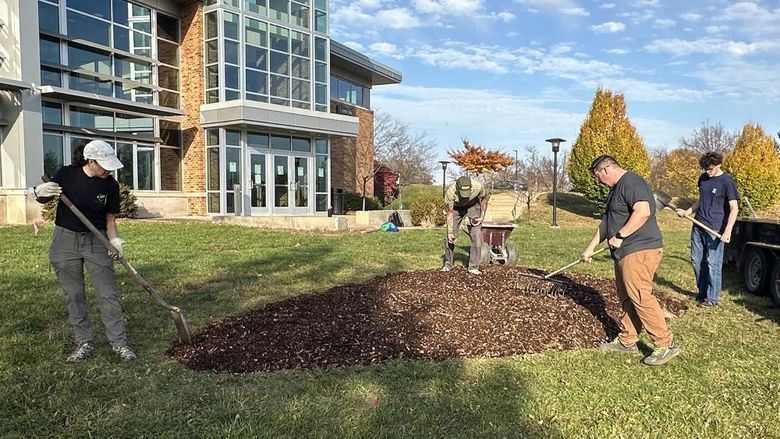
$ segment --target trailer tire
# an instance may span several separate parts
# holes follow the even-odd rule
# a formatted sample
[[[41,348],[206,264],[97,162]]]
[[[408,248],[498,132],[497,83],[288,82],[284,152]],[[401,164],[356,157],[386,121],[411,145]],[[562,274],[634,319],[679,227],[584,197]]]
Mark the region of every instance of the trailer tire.
[[[512,242],[506,242],[505,246],[507,254],[507,258],[504,264],[508,266],[516,266],[518,259],[518,247],[516,243]]]
[[[772,299],[776,306],[780,307],[780,259],[777,259],[774,263],[774,267],[771,274],[770,279],[769,291]]]
[[[755,294],[764,294],[767,288],[771,267],[767,255],[762,249],[754,247],[747,247],[745,251],[742,267],[743,277],[744,283],[748,292]]]

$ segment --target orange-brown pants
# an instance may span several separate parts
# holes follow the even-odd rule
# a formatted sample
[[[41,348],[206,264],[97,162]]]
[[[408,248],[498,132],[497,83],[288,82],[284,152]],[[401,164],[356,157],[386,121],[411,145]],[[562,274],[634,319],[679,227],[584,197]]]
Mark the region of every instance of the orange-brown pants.
[[[638,342],[638,335],[644,327],[656,347],[668,347],[672,341],[672,334],[667,327],[663,312],[657,299],[652,293],[654,275],[660,263],[662,255],[662,248],[639,251],[628,255],[615,262],[615,276],[618,298],[621,304],[623,312],[620,319],[621,332],[618,339],[625,345],[630,345]]]

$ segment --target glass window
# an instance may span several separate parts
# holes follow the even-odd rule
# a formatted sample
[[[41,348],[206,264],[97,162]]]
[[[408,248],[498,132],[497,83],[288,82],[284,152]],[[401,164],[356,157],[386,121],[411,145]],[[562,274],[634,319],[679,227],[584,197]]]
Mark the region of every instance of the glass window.
[[[163,90],[159,92],[159,104],[166,107],[173,108],[179,108],[179,94],[177,93]]]
[[[239,16],[236,14],[226,12],[224,15],[224,37],[236,40],[240,39],[239,38]]]
[[[239,44],[236,42],[228,40],[224,40],[224,48],[225,52],[224,55],[224,59],[226,63],[235,64],[239,64]]]
[[[41,35],[40,38],[40,57],[42,62],[54,63],[55,64],[60,64],[60,44],[58,39],[54,39]]]
[[[293,137],[292,140],[292,150],[295,151],[306,152],[310,152],[311,148],[310,139],[306,138],[297,138]]]
[[[59,169],[64,165],[63,140],[62,136],[53,134],[43,133],[43,140],[44,168],[44,174],[48,176],[54,176]]]
[[[286,22],[288,21],[288,16],[289,0],[270,0],[269,9],[269,16],[275,19]]]
[[[162,65],[158,65],[158,85],[164,88],[174,90],[179,90],[179,71],[176,69]]]
[[[239,67],[235,66],[225,65],[225,87],[233,89],[240,89],[239,82]]]
[[[315,93],[316,103],[321,104],[325,104],[328,102],[327,95],[327,86],[323,84],[316,84],[315,87]]]
[[[110,19],[110,10],[111,6],[109,2],[104,1],[86,0],[68,0],[67,3],[68,8],[74,9],[86,13],[106,19]]]
[[[154,153],[154,148],[149,146],[143,146],[139,145],[137,149],[137,163],[138,185],[134,189],[141,190],[155,190],[155,176]]]
[[[206,145],[210,146],[214,146],[219,145],[219,130],[217,129],[210,129],[206,131]]]
[[[121,99],[129,100],[140,103],[153,104],[153,99],[154,95],[152,90],[148,88],[139,87],[133,84],[121,82],[116,82],[114,86],[114,96]]]
[[[286,53],[282,53],[271,51],[270,62],[270,72],[286,75],[290,74],[289,73],[289,55]]]
[[[294,99],[309,102],[310,100],[310,83],[307,81],[292,79],[292,99]]]
[[[315,142],[315,152],[318,154],[327,154],[328,152],[328,141],[325,139],[316,139]]]
[[[225,177],[227,193],[227,213],[235,213],[235,207],[234,202],[235,198],[233,189],[235,185],[241,185],[241,170],[240,161],[241,149],[228,147],[226,150],[226,158]]]
[[[233,146],[240,146],[240,131],[230,130],[226,130],[226,145]]]
[[[289,78],[281,76],[274,75],[270,75],[270,94],[273,96],[285,98],[289,98],[290,94],[289,85]]]
[[[75,73],[69,73],[69,84],[71,89],[93,93],[105,96],[113,96],[113,90],[112,81],[108,80],[102,80],[92,76]]]
[[[154,127],[153,122],[153,118],[120,113],[116,113],[116,117],[115,121],[116,125],[116,132],[136,134],[147,133],[152,133]]]
[[[263,70],[268,70],[268,50],[263,48],[259,48],[251,46],[246,46],[246,66],[252,68]]]
[[[315,24],[314,29],[319,32],[327,33],[327,13],[317,10],[315,13]]]
[[[268,97],[249,93],[248,92],[246,98],[249,100],[268,103]]]
[[[109,35],[109,31],[110,27],[109,23],[68,10],[67,15],[67,23],[68,35],[74,39],[82,39],[106,46],[110,46]],[[93,2],[91,0],[86,1]]]
[[[49,124],[62,125],[62,106],[60,103],[43,101],[42,104],[42,119],[44,124]]]
[[[118,182],[130,186],[132,189],[134,186],[134,174],[135,162],[133,152],[133,145],[130,143],[125,143],[119,142],[116,146],[117,157],[123,165],[122,169],[117,170],[117,178]]]
[[[59,26],[59,11],[57,6],[51,5],[41,2],[38,3],[39,23],[40,30],[55,33],[60,33]]]
[[[71,105],[69,111],[70,125],[74,127],[87,128],[110,131],[113,131],[113,113],[99,110],[79,107]]]
[[[157,36],[160,38],[164,38],[171,41],[180,42],[180,36],[179,21],[177,18],[168,16],[159,12],[157,14]]]
[[[327,11],[327,0],[315,0],[315,8],[325,11]]]
[[[180,148],[172,148],[160,147],[160,173],[161,183],[160,190],[167,191],[180,191],[182,187],[181,182],[181,159],[182,153]]]
[[[251,93],[268,94],[267,79],[267,74],[265,73],[252,70],[246,70],[246,91]]]
[[[219,148],[207,148],[208,161],[208,174],[207,183],[208,181],[207,190],[220,190],[219,179]]]
[[[225,93],[225,99],[226,101],[235,100],[239,100],[241,99],[240,92],[236,90],[226,90]]]
[[[206,68],[206,75],[207,73],[206,82],[206,88],[210,89],[213,88],[217,88],[219,85],[219,81],[218,66],[214,65]]]
[[[163,63],[175,66],[179,66],[179,46],[175,44],[170,43],[157,39],[158,53],[158,60]]]
[[[115,76],[120,78],[132,80],[150,84],[152,83],[152,65],[149,63],[141,61],[136,61],[132,59],[119,56],[115,56]]]
[[[218,34],[217,16],[216,12],[210,12],[206,14],[206,39],[217,38]]]
[[[310,64],[309,60],[293,56],[292,59],[291,73],[293,77],[305,79],[310,79]]]
[[[212,103],[219,102],[219,91],[217,90],[210,90],[206,92],[206,103]]]
[[[113,21],[127,26],[128,24],[128,19],[130,15],[130,4],[125,0],[113,0]]]
[[[316,155],[316,169],[317,167],[316,176],[316,192],[327,192],[327,172],[328,170],[327,155]]]
[[[291,53],[299,56],[309,57],[309,35],[299,32],[291,31]]]
[[[41,85],[49,85],[56,86],[60,87],[62,85],[61,74],[60,70],[46,67],[41,67]]]
[[[272,149],[283,150],[287,150],[287,151],[291,150],[291,137],[271,135],[270,138],[271,142],[270,145]]]
[[[316,37],[315,40],[315,59],[319,61],[327,62],[327,43],[325,39]]]
[[[266,0],[245,0],[244,5],[244,9],[247,11],[256,13],[262,15],[266,15],[266,10],[267,4]]]
[[[251,147],[260,148],[269,148],[269,138],[268,134],[248,132],[247,135],[247,146]]]
[[[160,137],[162,140],[162,144],[170,146],[181,146],[181,133],[180,124],[176,122],[159,119],[160,129]]]
[[[151,57],[151,36],[116,25],[114,25],[113,37],[113,47],[120,50],[142,56]]]
[[[111,60],[110,53],[97,50],[92,48],[71,43],[68,47],[68,58],[69,66],[74,69],[78,68],[108,75],[112,75],[111,66]]]
[[[212,40],[207,42],[206,43],[206,64],[218,63],[218,40]]]
[[[309,8],[295,3],[291,3],[290,20],[291,24],[307,28],[309,27]]]
[[[315,81],[323,83],[327,82],[327,66],[325,63],[317,62],[315,64]]]
[[[246,19],[245,32],[246,44],[250,44],[255,46],[268,47],[267,37],[268,39],[267,25],[263,22],[249,18]]]
[[[270,44],[272,49],[278,50],[287,53],[290,51],[289,46],[289,30],[284,28],[272,25],[270,28]]]

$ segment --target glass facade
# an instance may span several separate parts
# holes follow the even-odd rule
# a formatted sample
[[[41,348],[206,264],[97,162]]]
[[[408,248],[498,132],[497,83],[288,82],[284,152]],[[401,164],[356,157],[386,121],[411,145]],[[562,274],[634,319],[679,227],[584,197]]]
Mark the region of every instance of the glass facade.
[[[179,18],[129,0],[37,0],[39,13],[41,79],[42,85],[50,85],[140,103],[180,109],[180,89],[179,72],[181,33]],[[64,127],[103,131],[98,137],[114,145],[125,167],[115,173],[119,180],[137,190],[182,190],[181,173],[182,154],[180,124],[163,118],[123,111],[99,109],[99,100],[90,106],[62,101],[45,101],[43,106],[45,165],[58,166],[69,163],[73,148],[92,139],[80,137]],[[163,138],[162,142],[155,142],[156,137]],[[141,136],[136,139],[128,136]]]
[[[369,99],[369,89],[360,85],[342,78],[335,75],[331,75],[330,86],[331,99],[343,101],[362,107],[368,107]]]
[[[218,2],[207,0],[204,16],[205,24],[204,41],[206,89],[204,99],[205,103],[243,99],[291,107],[328,112],[328,65],[327,2],[306,0],[235,0]]]

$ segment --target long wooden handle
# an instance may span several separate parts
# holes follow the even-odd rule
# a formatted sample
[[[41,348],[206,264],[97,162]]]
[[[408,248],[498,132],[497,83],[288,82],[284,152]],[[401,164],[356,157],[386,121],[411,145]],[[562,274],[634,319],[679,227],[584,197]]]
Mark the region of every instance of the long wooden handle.
[[[583,260],[579,259],[575,261],[548,274],[543,277],[547,279],[578,264],[582,262],[582,261]],[[607,250],[606,246],[594,252],[591,256],[595,256]]]
[[[722,236],[721,234],[692,217],[687,214],[684,217],[713,235],[720,239]]]

